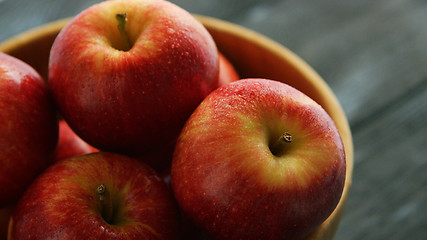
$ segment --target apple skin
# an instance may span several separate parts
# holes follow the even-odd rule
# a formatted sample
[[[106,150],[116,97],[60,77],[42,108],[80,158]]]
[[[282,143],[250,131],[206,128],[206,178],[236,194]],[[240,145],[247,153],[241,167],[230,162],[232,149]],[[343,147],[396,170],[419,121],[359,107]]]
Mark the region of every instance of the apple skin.
[[[237,71],[234,67],[232,63],[220,52],[218,52],[219,62],[219,87],[238,80],[240,79],[240,77]]]
[[[58,135],[58,124],[56,116],[56,110],[48,88],[46,83],[42,78],[32,67],[20,60],[4,53],[0,53],[0,167],[0,208],[9,204],[15,203],[20,196],[34,179],[40,173],[47,167],[57,143]]]
[[[58,143],[56,148],[54,157],[53,159],[54,163],[69,157],[86,154],[99,151],[97,149],[91,146],[85,142],[78,136],[74,132],[64,120],[59,120],[59,136]]]
[[[118,0],[105,1],[90,7],[76,16],[64,27],[55,40],[51,49],[49,65],[49,81],[55,100],[62,115],[73,130],[85,141],[96,148],[101,150],[121,153],[134,156],[161,148],[164,144],[176,139],[184,123],[198,105],[218,84],[218,56],[215,42],[205,28],[187,11],[167,1],[155,0]],[[123,40],[117,27],[116,14],[127,13],[126,28],[132,47],[129,51],[122,51]]]
[[[301,92],[283,83],[265,79],[245,79],[231,83],[212,92],[200,105],[188,120],[179,137],[175,149],[171,170],[171,181],[174,194],[182,210],[199,226],[215,239],[300,239],[308,234],[332,213],[340,199],[345,181],[346,168],[344,147],[339,133],[333,121],[320,105]],[[293,136],[291,143],[284,142],[275,147],[275,143],[285,131]]]
[[[169,188],[152,168],[138,160],[113,153],[97,152],[92,154],[81,155],[60,161],[48,168],[28,189],[18,203],[10,225],[9,236],[10,240],[27,239],[160,239],[177,239],[179,232],[179,215],[177,205]],[[105,184],[109,190],[113,208],[113,217],[109,224],[105,221],[99,206],[99,197],[96,192],[96,187],[101,184]]]

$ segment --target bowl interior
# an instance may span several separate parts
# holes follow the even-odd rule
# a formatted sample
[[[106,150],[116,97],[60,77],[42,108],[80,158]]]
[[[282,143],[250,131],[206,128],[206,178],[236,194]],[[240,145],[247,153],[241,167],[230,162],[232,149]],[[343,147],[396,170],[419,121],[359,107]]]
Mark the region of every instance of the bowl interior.
[[[343,140],[346,152],[347,168],[346,182],[341,200],[337,207],[330,217],[306,239],[332,239],[340,221],[350,189],[353,169],[353,146],[351,133],[347,119],[340,105],[332,91],[318,74],[300,58],[283,46],[257,33],[234,24],[216,19],[203,16],[196,16],[212,35],[219,49],[230,61],[235,67],[242,78],[254,77],[267,78],[284,82],[300,90],[312,98],[324,108],[335,122]],[[19,58],[32,66],[46,79],[48,74],[48,59],[51,46],[56,36],[60,30],[70,19],[64,19],[44,25],[38,28],[23,33],[0,44],[0,51]]]

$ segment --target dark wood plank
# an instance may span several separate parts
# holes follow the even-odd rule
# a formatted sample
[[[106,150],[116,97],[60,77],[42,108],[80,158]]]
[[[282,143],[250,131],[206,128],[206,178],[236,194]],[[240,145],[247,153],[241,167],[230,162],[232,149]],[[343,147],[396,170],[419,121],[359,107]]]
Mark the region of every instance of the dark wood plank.
[[[39,26],[45,23],[62,18],[74,16],[84,9],[95,3],[103,1],[101,0],[79,0],[67,1],[61,0],[57,1],[47,0],[37,0],[33,1],[21,0],[0,0],[0,42],[22,32]]]
[[[353,132],[354,142],[356,147],[354,175],[352,191],[342,223],[337,234],[337,239],[427,239],[427,217],[426,213],[427,207],[427,147],[427,123],[427,79],[424,79],[423,83],[410,91],[409,95],[404,96],[397,102],[383,109],[379,114],[360,125]]]
[[[354,1],[350,2],[332,1],[326,2],[288,0],[274,5],[263,5],[255,8],[248,12],[236,16],[231,20],[268,36],[294,51],[311,65],[328,83],[336,93],[351,121],[356,122],[367,117],[388,102],[399,96],[400,92],[417,85],[427,74],[427,26],[427,1],[401,1],[397,0],[385,1]]]

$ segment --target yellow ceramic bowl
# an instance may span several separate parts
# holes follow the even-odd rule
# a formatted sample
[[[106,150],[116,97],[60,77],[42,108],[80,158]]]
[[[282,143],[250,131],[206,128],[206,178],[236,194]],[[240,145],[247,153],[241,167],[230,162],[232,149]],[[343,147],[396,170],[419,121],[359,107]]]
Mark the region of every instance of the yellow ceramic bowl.
[[[351,133],[347,119],[335,95],[320,76],[306,63],[288,49],[273,41],[257,33],[234,24],[216,19],[202,16],[196,16],[204,25],[212,35],[219,49],[233,64],[242,78],[251,77],[262,77],[282,81],[300,90],[318,102],[330,115],[335,122],[340,132],[345,146],[347,165],[346,183],[343,194],[338,206],[329,218],[310,235],[305,239],[320,240],[332,239],[337,229],[348,197],[351,184],[353,167],[353,146]],[[60,30],[70,19],[64,19],[44,25],[38,28],[23,33],[0,44],[0,51],[17,57],[31,65],[43,76],[47,79],[48,66],[47,67],[50,48],[56,36]]]

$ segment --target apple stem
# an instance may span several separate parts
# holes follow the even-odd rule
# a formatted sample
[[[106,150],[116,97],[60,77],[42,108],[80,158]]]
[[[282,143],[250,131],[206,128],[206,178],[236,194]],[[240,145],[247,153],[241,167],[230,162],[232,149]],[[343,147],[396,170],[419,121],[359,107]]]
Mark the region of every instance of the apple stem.
[[[118,21],[118,29],[123,40],[124,45],[124,49],[121,50],[128,51],[131,49],[130,39],[127,33],[126,27],[127,17],[127,13],[118,13],[120,14],[116,14],[116,18]]]
[[[280,136],[273,145],[271,145],[270,149],[273,154],[273,155],[278,156],[282,155],[285,148],[285,144],[288,144],[292,142],[293,140],[293,138],[291,134],[287,132],[286,132]]]
[[[97,193],[99,197],[99,201],[100,211],[103,218],[107,223],[111,223],[113,216],[113,208],[111,198],[110,196],[110,192],[107,188],[105,184],[100,184],[96,189],[96,193]]]

